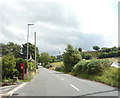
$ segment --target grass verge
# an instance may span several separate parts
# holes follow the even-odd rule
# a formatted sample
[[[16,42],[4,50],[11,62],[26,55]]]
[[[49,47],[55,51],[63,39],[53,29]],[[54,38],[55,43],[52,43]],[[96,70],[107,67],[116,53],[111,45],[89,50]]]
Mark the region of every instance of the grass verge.
[[[95,75],[81,74],[76,74],[72,72],[68,73],[70,74],[84,79],[88,79],[94,81],[102,83],[115,87],[119,87],[120,89],[120,75],[119,77],[120,73],[120,69],[119,69],[112,67],[108,67],[104,69],[100,75]]]
[[[24,79],[25,80],[18,80],[18,82],[30,82],[36,74],[36,72],[34,71],[29,71],[28,74],[25,74]]]
[[[56,67],[61,66],[63,66],[63,62],[61,61],[62,62],[58,62],[50,63],[50,64]]]

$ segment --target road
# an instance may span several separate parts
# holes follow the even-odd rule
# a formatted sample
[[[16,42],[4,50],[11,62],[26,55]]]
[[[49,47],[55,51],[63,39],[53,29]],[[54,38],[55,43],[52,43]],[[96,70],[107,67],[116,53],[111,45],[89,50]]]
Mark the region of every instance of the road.
[[[32,81],[26,84],[26,85],[15,92],[14,93],[13,95],[22,96],[118,96],[118,90],[116,88],[112,87],[99,83],[92,81],[87,80],[78,78],[70,75],[69,74],[65,74],[58,72],[54,71],[41,67],[38,69],[39,73],[31,80]]]

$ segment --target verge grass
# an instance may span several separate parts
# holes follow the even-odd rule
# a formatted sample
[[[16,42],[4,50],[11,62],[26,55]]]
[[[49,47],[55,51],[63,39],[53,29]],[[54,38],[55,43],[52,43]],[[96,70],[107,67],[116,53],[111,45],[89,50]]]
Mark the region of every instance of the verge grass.
[[[56,67],[61,66],[63,66],[63,61],[59,62],[50,63],[50,64]]]
[[[30,79],[34,79],[33,78],[36,74],[36,72],[35,71],[32,71],[28,72],[28,74],[25,74],[24,79],[25,80],[17,80],[20,82],[30,82],[32,80]]]

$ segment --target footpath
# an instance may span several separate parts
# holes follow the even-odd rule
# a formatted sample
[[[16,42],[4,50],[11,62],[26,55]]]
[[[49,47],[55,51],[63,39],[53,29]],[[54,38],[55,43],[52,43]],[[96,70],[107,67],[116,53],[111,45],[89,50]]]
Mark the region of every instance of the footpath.
[[[10,96],[16,91],[27,83],[28,82],[22,83],[23,82],[19,82],[15,85],[4,86],[0,87],[0,98],[4,96]]]

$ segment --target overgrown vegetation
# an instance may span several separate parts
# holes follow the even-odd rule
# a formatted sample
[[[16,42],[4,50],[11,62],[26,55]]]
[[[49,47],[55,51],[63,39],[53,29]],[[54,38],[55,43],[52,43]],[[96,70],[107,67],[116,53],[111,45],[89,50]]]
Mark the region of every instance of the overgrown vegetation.
[[[76,49],[74,49],[72,45],[68,45],[66,49],[65,48],[66,52],[65,51],[63,55],[64,69],[65,72],[70,72],[73,66],[78,63],[78,62],[82,60],[82,58],[79,51]]]
[[[2,59],[2,77],[3,79],[8,78],[13,78],[13,76],[18,76],[18,70],[14,67],[16,67],[16,61],[15,57],[10,55],[5,55],[7,56],[3,56]]]

